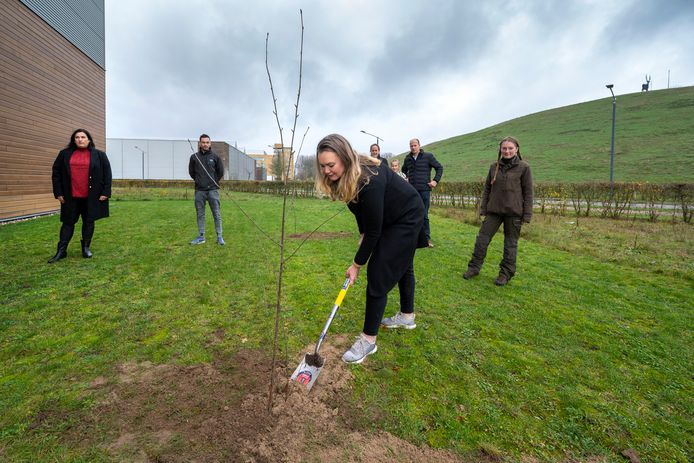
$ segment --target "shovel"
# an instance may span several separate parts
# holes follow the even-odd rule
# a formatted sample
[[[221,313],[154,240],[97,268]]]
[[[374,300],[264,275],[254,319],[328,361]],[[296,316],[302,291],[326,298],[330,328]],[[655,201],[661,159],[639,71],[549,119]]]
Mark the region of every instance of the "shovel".
[[[342,302],[349,286],[349,278],[347,278],[343,284],[341,289],[336,299],[329,317],[324,326],[314,351],[312,354],[306,354],[303,360],[298,366],[292,375],[290,379],[296,381],[305,386],[310,391],[316,380],[324,364],[325,360],[318,353],[321,345],[327,334],[327,332]]]

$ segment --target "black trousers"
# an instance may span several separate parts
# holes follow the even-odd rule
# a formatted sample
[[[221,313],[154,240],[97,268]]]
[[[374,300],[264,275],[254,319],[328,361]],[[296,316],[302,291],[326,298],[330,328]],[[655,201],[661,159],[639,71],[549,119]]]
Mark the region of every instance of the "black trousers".
[[[513,277],[516,271],[516,263],[518,244],[521,228],[521,217],[513,216],[505,216],[493,214],[488,214],[483,223],[477,236],[472,257],[468,264],[468,269],[480,270],[484,262],[486,255],[488,246],[503,222],[504,228],[504,248],[502,260],[500,264],[500,274],[503,274],[510,278]]]
[[[72,209],[72,213],[62,224],[60,231],[60,244],[67,246],[73,236],[75,225],[81,216],[82,220],[82,239],[87,246],[90,244],[94,233],[95,227],[94,221],[88,218],[88,211],[87,198],[74,198],[70,200],[75,202],[76,207]]]
[[[366,307],[363,331],[366,335],[377,336],[387,303],[387,294],[378,297],[370,295],[367,290],[366,299]],[[400,302],[401,312],[406,313],[414,313],[414,303],[415,281],[413,261],[411,261],[404,274],[398,282],[398,286],[400,295]]]

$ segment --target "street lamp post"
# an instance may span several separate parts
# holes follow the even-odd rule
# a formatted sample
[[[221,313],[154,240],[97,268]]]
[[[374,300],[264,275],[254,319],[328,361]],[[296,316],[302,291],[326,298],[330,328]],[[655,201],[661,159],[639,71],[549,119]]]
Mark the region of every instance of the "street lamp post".
[[[380,147],[379,140],[382,141],[383,141],[383,139],[376,135],[369,133],[364,130],[360,130],[360,132],[371,136],[375,137],[377,141],[376,140],[376,144]]]
[[[140,152],[141,150],[142,158],[142,178],[144,181],[145,177],[144,169],[145,163],[145,151],[137,146],[134,146],[134,148],[139,150]]]
[[[610,179],[611,189],[614,185],[614,164],[615,142],[615,135],[616,113],[616,104],[617,106],[616,97],[613,91],[613,84],[607,84],[606,86],[610,91],[612,95],[613,100],[612,109],[612,123],[611,140],[610,163]]]

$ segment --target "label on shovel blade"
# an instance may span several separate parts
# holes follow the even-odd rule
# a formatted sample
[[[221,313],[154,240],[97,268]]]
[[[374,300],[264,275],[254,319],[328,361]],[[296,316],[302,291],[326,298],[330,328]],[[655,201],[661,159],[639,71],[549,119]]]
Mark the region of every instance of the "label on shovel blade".
[[[306,387],[310,391],[318,376],[320,372],[320,367],[311,366],[302,361],[296,369],[292,375],[290,379],[298,382]]]

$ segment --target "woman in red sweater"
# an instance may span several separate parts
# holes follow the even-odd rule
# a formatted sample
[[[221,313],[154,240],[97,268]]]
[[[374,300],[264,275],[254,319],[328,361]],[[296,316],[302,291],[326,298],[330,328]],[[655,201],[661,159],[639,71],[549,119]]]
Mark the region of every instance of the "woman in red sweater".
[[[60,219],[62,223],[56,254],[47,263],[53,263],[67,257],[67,247],[73,235],[76,222],[82,216],[82,257],[87,258],[93,257],[90,248],[95,220],[109,216],[108,200],[111,195],[112,172],[106,153],[95,149],[92,135],[86,129],[78,129],[73,132],[68,146],[59,152],[52,167],[52,180],[54,197],[60,202],[61,207]]]

